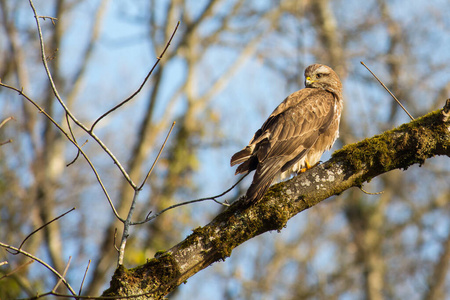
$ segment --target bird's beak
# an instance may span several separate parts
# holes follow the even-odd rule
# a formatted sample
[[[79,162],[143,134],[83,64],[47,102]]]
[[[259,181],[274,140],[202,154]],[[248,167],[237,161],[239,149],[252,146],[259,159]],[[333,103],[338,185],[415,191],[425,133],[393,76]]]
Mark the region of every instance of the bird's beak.
[[[313,83],[314,81],[313,82],[309,76],[305,78],[305,86],[307,86]]]

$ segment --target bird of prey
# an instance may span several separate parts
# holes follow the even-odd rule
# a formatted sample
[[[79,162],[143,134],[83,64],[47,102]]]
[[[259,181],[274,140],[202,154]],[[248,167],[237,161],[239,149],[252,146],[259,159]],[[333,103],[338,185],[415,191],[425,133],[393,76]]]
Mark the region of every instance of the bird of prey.
[[[240,164],[236,171],[236,175],[241,173],[246,174],[256,169],[251,186],[247,191],[244,203],[251,204],[259,201],[276,178],[284,179],[292,174],[303,172],[317,164],[323,152],[330,149],[339,135],[339,124],[343,105],[342,94],[342,85],[338,76],[329,66],[318,64],[314,64],[307,67],[305,71],[305,88],[291,94],[276,108],[262,126],[254,135],[248,146],[233,155],[230,162],[231,166]]]

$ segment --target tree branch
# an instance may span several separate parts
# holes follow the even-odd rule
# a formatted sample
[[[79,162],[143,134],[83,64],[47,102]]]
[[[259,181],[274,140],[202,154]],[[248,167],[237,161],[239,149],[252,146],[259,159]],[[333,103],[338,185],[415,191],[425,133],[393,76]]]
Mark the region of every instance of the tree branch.
[[[338,195],[352,187],[357,187],[377,176],[395,169],[406,169],[410,166],[418,163],[423,164],[427,159],[437,155],[445,155],[450,157],[450,98],[443,109],[428,114],[416,120],[384,133],[354,144],[348,145],[333,154],[330,160],[288,181],[277,184],[270,188],[262,200],[255,205],[244,208],[239,201],[213,219],[208,225],[194,229],[192,234],[166,252],[159,253],[145,264],[133,269],[118,268],[111,282],[111,286],[102,296],[122,296],[144,294],[149,298],[161,298],[196,273],[217,261],[224,260],[231,255],[232,250],[239,245],[256,236],[268,231],[275,230],[279,231],[284,228],[288,220],[300,212],[309,208],[334,195]]]

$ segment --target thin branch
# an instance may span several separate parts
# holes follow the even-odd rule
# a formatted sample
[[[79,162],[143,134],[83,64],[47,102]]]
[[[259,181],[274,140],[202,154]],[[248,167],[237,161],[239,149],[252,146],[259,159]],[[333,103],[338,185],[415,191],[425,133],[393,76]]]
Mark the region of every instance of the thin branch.
[[[10,272],[6,274],[1,277],[0,278],[1,281],[2,279],[10,276],[18,271],[34,262],[34,260],[30,260],[22,264]],[[0,266],[8,263],[6,262],[2,262],[1,264],[0,262]],[[9,252],[8,249],[7,251]]]
[[[116,244],[117,232],[117,228],[115,228],[114,237],[113,243],[115,250],[119,253],[120,251]]]
[[[248,173],[243,176],[231,187],[222,193],[218,195],[210,197],[202,198],[197,199],[179,203],[168,207],[164,209],[150,217],[151,211],[148,213],[146,219],[143,221],[131,223],[131,225],[138,225],[143,224],[152,220],[156,218],[167,211],[175,208],[178,207],[190,204],[204,201],[211,200],[219,204],[227,207],[231,205],[226,202],[221,202],[215,199],[223,196],[229,192],[241,182],[248,174]]]
[[[0,124],[0,128],[2,128],[7,122],[11,120],[15,120],[14,117],[11,116],[3,120]]]
[[[365,65],[365,63],[361,61],[360,63],[371,73],[374,77],[388,92],[398,104],[405,112],[411,119],[411,120],[415,120],[414,119],[412,116],[401,103],[395,96],[386,86],[369,68]]]
[[[56,21],[58,21],[58,18],[47,16],[39,16],[39,18],[43,19],[45,21],[46,19],[50,19],[53,25],[55,25]]]
[[[62,100],[56,87],[54,82],[53,77],[49,69],[47,60],[46,56],[44,40],[41,26],[39,20],[39,18],[43,18],[42,16],[38,16],[37,12],[34,6],[33,0],[29,0],[30,5],[32,9],[36,22],[38,33],[40,43],[41,53],[41,59],[43,63],[50,84],[53,92],[58,101],[63,108],[71,117],[74,121],[78,122],[74,116],[73,116],[68,108]]]
[[[20,300],[33,300],[46,297],[49,296],[54,296],[62,298],[88,299],[110,300],[131,299],[140,299],[144,296],[148,296],[155,292],[154,291],[150,291],[145,293],[134,294],[125,296],[91,296],[73,295],[60,293],[52,291],[41,294],[37,294],[31,298],[23,298]],[[147,299],[148,297],[144,298]]]
[[[176,123],[175,121],[174,121],[159,151],[157,156],[154,161],[150,169],[141,185],[139,186],[138,190],[141,190],[148,179],[154,168],[165,146],[172,131]]]
[[[384,193],[384,191],[376,192],[375,193],[369,192],[363,189],[362,186],[358,188],[364,193],[368,195],[379,195]]]
[[[135,190],[134,194],[128,214],[127,218],[124,223],[124,227],[120,246],[119,250],[118,265],[122,265],[124,256],[126,243],[129,236],[128,231],[129,233],[129,227],[134,224],[131,221],[135,206],[138,195],[145,183],[149,177],[159,158],[171,133],[174,127],[176,122],[173,122],[171,127],[159,152],[144,180],[139,188]]]
[[[11,116],[3,120],[0,124],[0,128],[2,128],[7,122],[11,120],[15,120],[14,117]],[[14,140],[10,139],[8,139],[8,140],[1,142],[0,141],[0,146],[2,146],[6,144],[10,143]],[[1,80],[0,82],[1,84]]]
[[[8,140],[1,142],[0,141],[0,146],[2,146],[6,144],[10,143],[14,140],[10,139],[8,139]]]
[[[235,184],[228,189],[222,193],[218,195],[212,197],[202,198],[194,200],[192,200],[197,202],[200,201],[211,200],[215,200],[215,198],[219,198],[223,196],[229,192],[241,182],[249,173],[248,173],[244,175],[235,183]],[[229,204],[224,204],[226,203],[217,202],[220,204],[225,206],[229,206]]]
[[[89,132],[92,132],[97,123],[109,114],[122,106],[131,100],[141,91],[145,84],[164,55],[170,44],[179,26],[180,23],[179,20],[170,38],[162,52],[156,61],[152,68],[147,75],[144,80],[140,87],[133,94],[123,101],[111,109],[109,110],[97,119],[93,124],[89,130]]]
[[[123,260],[125,252],[126,243],[129,236],[129,229],[131,224],[132,224],[131,220],[135,207],[137,198],[140,191],[141,190],[135,190],[129,211],[126,219],[124,222],[123,230],[122,235],[121,241],[119,249],[119,253],[118,260],[117,264],[118,266],[123,265]]]
[[[65,269],[64,270],[63,275],[62,273],[62,278],[65,278],[67,272],[70,265],[71,259],[73,257],[69,256],[69,259]],[[62,279],[60,278],[53,289],[52,288],[52,292],[56,292],[56,291],[58,287],[62,281]]]
[[[103,192],[105,195],[109,204],[113,211],[116,218],[122,222],[124,222],[124,219],[120,217],[100,177],[96,169],[85,152],[81,148],[75,141],[71,139],[67,132],[47,113],[34,101],[21,90],[3,83],[0,80],[0,86],[2,86],[15,91],[19,93],[23,97],[37,108],[39,112],[44,114],[61,132],[80,152],[83,156],[91,168],[94,173],[96,177],[97,181],[101,187]],[[113,160],[116,162],[115,157]],[[94,138],[97,139],[99,138]]]
[[[78,294],[79,295],[81,295],[83,286],[84,284],[85,279],[91,263],[91,260],[89,260],[82,280]]]
[[[76,139],[73,132],[72,128],[69,121],[69,116],[66,112],[65,114],[66,121],[69,131],[69,132],[73,140],[76,141]]]
[[[72,161],[67,164],[66,163],[66,167],[68,167],[74,163],[75,163],[75,162],[78,158],[80,154],[80,151],[78,150],[76,155]],[[88,142],[88,140],[84,140],[86,141],[79,147],[81,148],[85,146]]]
[[[40,16],[38,16],[32,0],[28,0],[33,11],[37,26],[41,50],[41,58],[52,90],[57,100],[60,104],[64,110],[70,117],[74,122],[77,125],[91,136],[100,146],[111,158],[117,166],[123,175],[132,187],[136,190],[136,186],[123,167],[116,157],[112,153],[106,145],[90,130],[79,121],[71,112],[60,96],[58,91],[56,87],[51,73],[49,69],[47,59],[46,61],[45,48],[44,41],[41,26],[39,20]]]
[[[60,279],[72,294],[72,295],[76,295],[75,291],[74,291],[70,285],[64,278],[61,274],[48,264],[42,260],[35,256],[21,249],[0,242],[0,247],[7,249],[13,250],[18,252],[36,261],[49,270],[58,278]]]
[[[73,132],[72,127],[70,124],[69,116],[66,112],[65,114],[66,124],[67,124],[69,132],[73,140],[77,143],[75,136]],[[65,166],[67,167],[74,163],[78,158],[80,153],[79,149],[74,159],[69,163]]]
[[[53,219],[46,223],[41,226],[26,236],[26,237],[22,242],[19,247],[19,249],[21,249],[25,242],[33,235],[37,232],[39,231],[53,222],[63,217],[67,214],[71,212],[76,209],[74,206],[73,208],[66,212]],[[10,253],[14,255],[20,254],[18,253],[20,252],[15,253],[11,252],[8,250],[6,250]]]

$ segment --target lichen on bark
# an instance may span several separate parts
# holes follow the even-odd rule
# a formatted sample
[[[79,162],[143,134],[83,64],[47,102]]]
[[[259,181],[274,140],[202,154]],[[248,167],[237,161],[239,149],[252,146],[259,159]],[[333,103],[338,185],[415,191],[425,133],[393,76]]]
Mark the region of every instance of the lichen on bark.
[[[351,187],[359,186],[377,176],[395,169],[405,169],[414,164],[423,164],[425,160],[436,155],[446,155],[450,157],[450,99],[443,109],[428,114],[416,120],[357,143],[345,146],[333,154],[330,160],[285,182],[274,185],[258,203],[249,207],[243,207],[237,202],[213,219],[209,224],[195,229],[187,238],[164,253],[160,253],[145,264],[134,269],[127,270],[120,266],[115,273],[109,289],[103,295],[125,296],[134,295],[150,292],[141,299],[157,299],[170,292],[191,276],[215,262],[223,260],[230,256],[234,248],[257,235],[273,230],[281,230],[290,218],[301,212],[334,195],[338,195]]]

